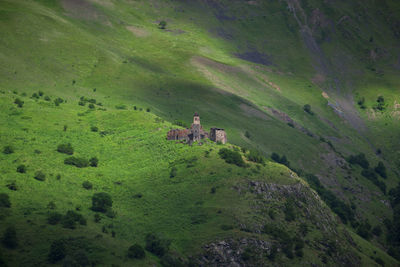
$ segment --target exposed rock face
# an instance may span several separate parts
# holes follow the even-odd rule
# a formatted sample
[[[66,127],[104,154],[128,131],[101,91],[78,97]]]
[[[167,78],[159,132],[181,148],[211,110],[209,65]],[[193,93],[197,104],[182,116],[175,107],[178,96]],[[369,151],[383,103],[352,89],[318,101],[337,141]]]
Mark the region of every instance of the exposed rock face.
[[[303,240],[306,247],[319,252],[319,257],[326,257],[337,266],[359,266],[361,260],[351,251],[355,245],[350,235],[344,230],[338,228],[339,222],[329,209],[321,200],[317,194],[301,181],[289,185],[268,183],[261,181],[251,181],[239,184],[233,188],[240,196],[254,204],[248,219],[238,219],[238,223],[241,233],[236,232],[234,237],[216,241],[203,246],[203,253],[195,258],[196,266],[283,266],[294,265],[292,258],[287,254],[288,243]],[[290,221],[276,218],[271,221],[265,210],[272,207],[279,211],[283,211],[289,199],[293,200],[297,219]],[[306,224],[317,230],[318,236],[308,236],[297,231],[300,224]],[[302,262],[302,256],[294,260],[297,264],[301,261],[301,265],[314,266],[322,266],[323,262]],[[265,230],[264,224],[270,225],[277,230],[278,234]]]
[[[254,266],[253,263],[255,262],[267,264],[267,260],[262,256],[266,253],[268,253],[272,250],[273,243],[266,241],[249,238],[243,238],[239,240],[230,239],[225,241],[221,241],[209,244],[204,246],[205,253],[199,260],[199,266],[227,266],[231,267],[248,266]],[[253,258],[251,261],[244,256],[246,249],[250,247],[254,250],[252,254]]]

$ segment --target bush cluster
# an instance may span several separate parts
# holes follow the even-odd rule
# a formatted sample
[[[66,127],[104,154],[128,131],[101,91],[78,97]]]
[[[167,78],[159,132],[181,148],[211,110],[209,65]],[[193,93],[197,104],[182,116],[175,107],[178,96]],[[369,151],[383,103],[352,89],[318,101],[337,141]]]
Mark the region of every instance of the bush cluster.
[[[234,164],[240,167],[245,167],[245,163],[240,153],[239,152],[230,150],[226,148],[221,148],[218,153],[222,159],[224,159],[227,163],[232,164]]]
[[[84,158],[77,157],[71,156],[73,157],[69,157],[64,160],[64,164],[68,165],[72,165],[77,167],[80,168],[88,167],[89,166],[89,162],[88,160]]]
[[[163,239],[153,234],[149,233],[148,235],[147,233],[145,240],[146,242],[145,249],[154,254],[160,257],[161,257],[167,253],[171,242],[169,240],[165,239]]]
[[[380,181],[374,171],[375,170],[369,169],[363,169],[361,173],[361,175],[368,179],[369,180],[375,185],[385,194],[386,194],[386,184],[382,181]]]
[[[350,206],[339,199],[336,196],[333,192],[323,186],[315,175],[311,174],[305,174],[304,177],[307,181],[312,189],[314,189],[325,203],[339,216],[344,224],[347,224],[347,222],[355,222],[355,215],[353,210]]]
[[[273,152],[271,155],[271,159],[276,162],[284,165],[288,167],[290,167],[290,162],[288,161],[286,156],[284,154],[281,158],[278,153]]]
[[[361,153],[357,155],[351,155],[347,160],[350,164],[354,165],[358,165],[365,169],[368,169],[369,165],[369,163],[367,159],[366,158],[364,153]]]
[[[255,150],[250,150],[249,154],[247,155],[247,159],[250,161],[257,163],[263,164],[265,163],[265,159],[261,154],[261,153]]]
[[[128,254],[127,254],[129,258],[141,259],[145,258],[145,252],[143,248],[139,244],[135,244],[131,246],[130,246],[128,250]]]
[[[12,146],[8,145],[9,146],[5,146],[3,149],[3,153],[6,154],[10,154],[14,153],[14,150]]]
[[[63,153],[68,155],[72,155],[74,152],[74,150],[71,144],[69,143],[67,144],[62,144],[58,145],[57,150],[58,152]]]
[[[102,192],[98,193],[95,193],[92,197],[92,208],[90,208],[94,211],[102,212],[106,212],[111,209],[112,205],[112,199],[111,197],[108,193]]]

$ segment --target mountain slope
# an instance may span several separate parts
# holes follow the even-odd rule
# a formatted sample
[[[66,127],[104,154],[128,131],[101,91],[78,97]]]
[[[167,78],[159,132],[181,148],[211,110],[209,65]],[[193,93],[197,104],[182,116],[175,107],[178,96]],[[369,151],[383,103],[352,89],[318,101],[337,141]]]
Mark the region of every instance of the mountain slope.
[[[287,157],[291,168],[304,178],[317,176],[323,187],[331,192],[355,214],[355,220],[346,226],[353,231],[359,231],[365,223],[381,227],[384,234],[371,238],[374,244],[389,249],[386,237],[392,231],[383,225],[384,219],[393,219],[388,192],[397,185],[400,160],[398,139],[399,119],[399,37],[400,5],[395,1],[293,1],[123,1],[49,0],[25,1],[3,1],[0,5],[0,66],[0,90],[24,92],[29,96],[38,90],[74,102],[80,97],[92,95],[95,89],[96,99],[108,107],[127,105],[130,109],[134,105],[151,108],[152,112],[171,123],[177,120],[189,122],[194,110],[199,112],[206,128],[217,126],[226,128],[230,142],[248,148],[255,148],[268,157],[274,152]],[[387,168],[387,179],[348,162],[349,155],[365,153],[371,172],[381,160]],[[162,20],[167,21],[167,30],[158,29],[158,23]],[[384,98],[383,108],[379,108],[377,100],[381,94]],[[304,111],[305,104],[310,104],[311,112]],[[338,210],[325,198],[331,209]],[[323,192],[311,183],[321,196]]]

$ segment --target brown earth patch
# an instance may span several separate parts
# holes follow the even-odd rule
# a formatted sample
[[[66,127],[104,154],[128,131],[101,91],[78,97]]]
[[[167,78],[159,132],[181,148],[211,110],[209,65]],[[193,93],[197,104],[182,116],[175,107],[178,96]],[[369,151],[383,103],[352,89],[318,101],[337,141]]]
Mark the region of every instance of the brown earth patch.
[[[146,30],[142,28],[134,26],[126,26],[126,29],[132,33],[137,37],[146,37],[150,35],[150,33]]]
[[[256,109],[256,108],[250,106],[246,104],[242,103],[240,106],[241,110],[245,112],[245,114],[249,117],[254,117],[259,118],[265,120],[270,120],[269,116],[261,111]]]
[[[326,92],[322,92],[322,96],[326,99],[329,99],[329,96]]]
[[[103,24],[112,25],[111,24],[108,20],[105,14],[104,14],[92,4],[92,3],[85,0],[62,0],[61,2],[63,7],[66,12],[66,15],[74,18],[78,19],[101,22]]]

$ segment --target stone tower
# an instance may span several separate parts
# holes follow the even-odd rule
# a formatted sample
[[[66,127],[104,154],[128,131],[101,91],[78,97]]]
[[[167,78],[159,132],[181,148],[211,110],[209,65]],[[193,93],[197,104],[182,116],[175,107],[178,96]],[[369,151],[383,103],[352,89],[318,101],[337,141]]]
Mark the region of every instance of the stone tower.
[[[198,141],[202,138],[200,136],[201,130],[200,117],[198,113],[196,112],[194,115],[193,119],[193,123],[191,127],[192,133],[192,140],[194,141]]]

